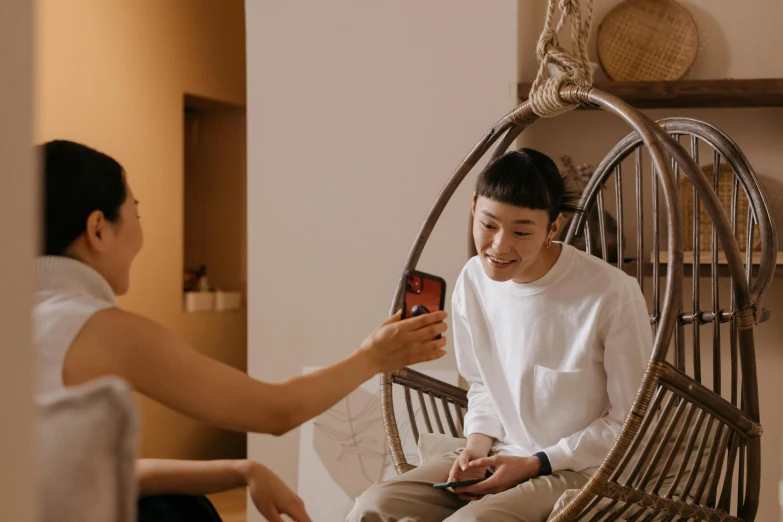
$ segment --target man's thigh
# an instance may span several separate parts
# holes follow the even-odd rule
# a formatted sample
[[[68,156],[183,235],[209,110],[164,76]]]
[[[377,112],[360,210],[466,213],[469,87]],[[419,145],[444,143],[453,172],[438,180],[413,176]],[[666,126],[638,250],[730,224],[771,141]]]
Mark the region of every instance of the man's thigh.
[[[451,522],[482,522],[486,521],[499,522],[542,522],[546,521],[559,497],[566,491],[570,489],[579,489],[587,483],[588,478],[582,474],[567,471],[556,473],[550,476],[534,478],[500,494],[486,496],[479,501],[475,501],[460,509],[446,521]]]
[[[400,482],[426,483],[431,486],[437,483],[446,482],[450,471],[455,461],[459,456],[459,452],[451,452],[432,460],[405,473],[398,475],[386,480],[385,483]]]
[[[420,522],[441,522],[467,503],[449,492],[433,488],[433,484],[444,482],[448,479],[449,472],[458,454],[454,453],[433,460],[406,473],[375,484],[363,493],[357,500],[354,508],[348,518],[350,522],[400,521],[408,519]]]

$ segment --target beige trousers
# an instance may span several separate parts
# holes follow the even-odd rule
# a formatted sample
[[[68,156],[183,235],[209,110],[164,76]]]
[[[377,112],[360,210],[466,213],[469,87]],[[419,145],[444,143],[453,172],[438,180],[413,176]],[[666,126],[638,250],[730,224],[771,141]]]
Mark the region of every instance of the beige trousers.
[[[432,488],[433,484],[446,481],[450,470],[459,453],[454,452],[429,462],[411,471],[386,481],[376,483],[360,496],[348,518],[348,522],[472,522],[481,521],[504,522],[545,522],[559,497],[567,490],[580,489],[588,480],[587,476],[570,471],[559,472],[550,476],[534,478],[500,494],[488,495],[477,501],[471,502],[462,501],[450,492]]]

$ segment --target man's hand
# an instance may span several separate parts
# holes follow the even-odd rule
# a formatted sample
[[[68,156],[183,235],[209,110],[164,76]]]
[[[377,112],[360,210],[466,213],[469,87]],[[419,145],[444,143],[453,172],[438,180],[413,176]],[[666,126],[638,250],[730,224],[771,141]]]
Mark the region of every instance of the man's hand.
[[[487,467],[471,466],[471,462],[476,462],[487,457],[487,452],[478,452],[468,447],[463,450],[455,461],[449,473],[448,482],[453,482],[485,478],[487,471]],[[467,501],[476,500],[480,497],[474,495],[461,493],[462,488],[455,490],[449,487],[449,491],[456,494],[461,499]]]
[[[488,456],[495,441],[493,437],[477,433],[473,433],[468,437],[466,448],[462,451],[452,467],[447,481],[451,482],[485,478],[487,471],[486,466],[482,467],[478,466],[471,466],[471,462],[479,460]],[[468,494],[461,494],[450,487],[449,490],[463,500],[467,501],[476,500],[481,497]]]
[[[497,494],[512,488],[521,483],[540,474],[541,468],[541,462],[536,456],[524,457],[500,455],[472,460],[469,464],[469,469],[481,470],[482,477],[488,467],[494,468],[495,472],[491,477],[484,481],[468,487],[458,488],[455,492],[460,498],[471,499],[479,498],[489,494]]]

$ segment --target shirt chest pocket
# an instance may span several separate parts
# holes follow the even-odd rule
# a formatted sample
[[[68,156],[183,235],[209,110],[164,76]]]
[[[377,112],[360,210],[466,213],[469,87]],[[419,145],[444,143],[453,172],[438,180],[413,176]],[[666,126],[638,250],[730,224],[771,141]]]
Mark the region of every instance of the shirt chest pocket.
[[[564,371],[553,370],[543,366],[535,365],[534,372],[535,387],[534,398],[534,410],[537,421],[544,426],[553,427],[564,427],[582,422],[588,406],[586,402],[591,393],[590,382],[592,373],[588,370]]]

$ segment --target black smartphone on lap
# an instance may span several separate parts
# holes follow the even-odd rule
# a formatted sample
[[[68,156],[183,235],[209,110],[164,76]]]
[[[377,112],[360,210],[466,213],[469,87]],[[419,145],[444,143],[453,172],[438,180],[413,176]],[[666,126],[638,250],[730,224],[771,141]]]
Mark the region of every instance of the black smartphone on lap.
[[[444,483],[433,484],[433,487],[437,489],[443,489],[454,488],[465,487],[476,484],[487,479],[485,478],[478,479],[474,479],[461,481],[448,482]]]

